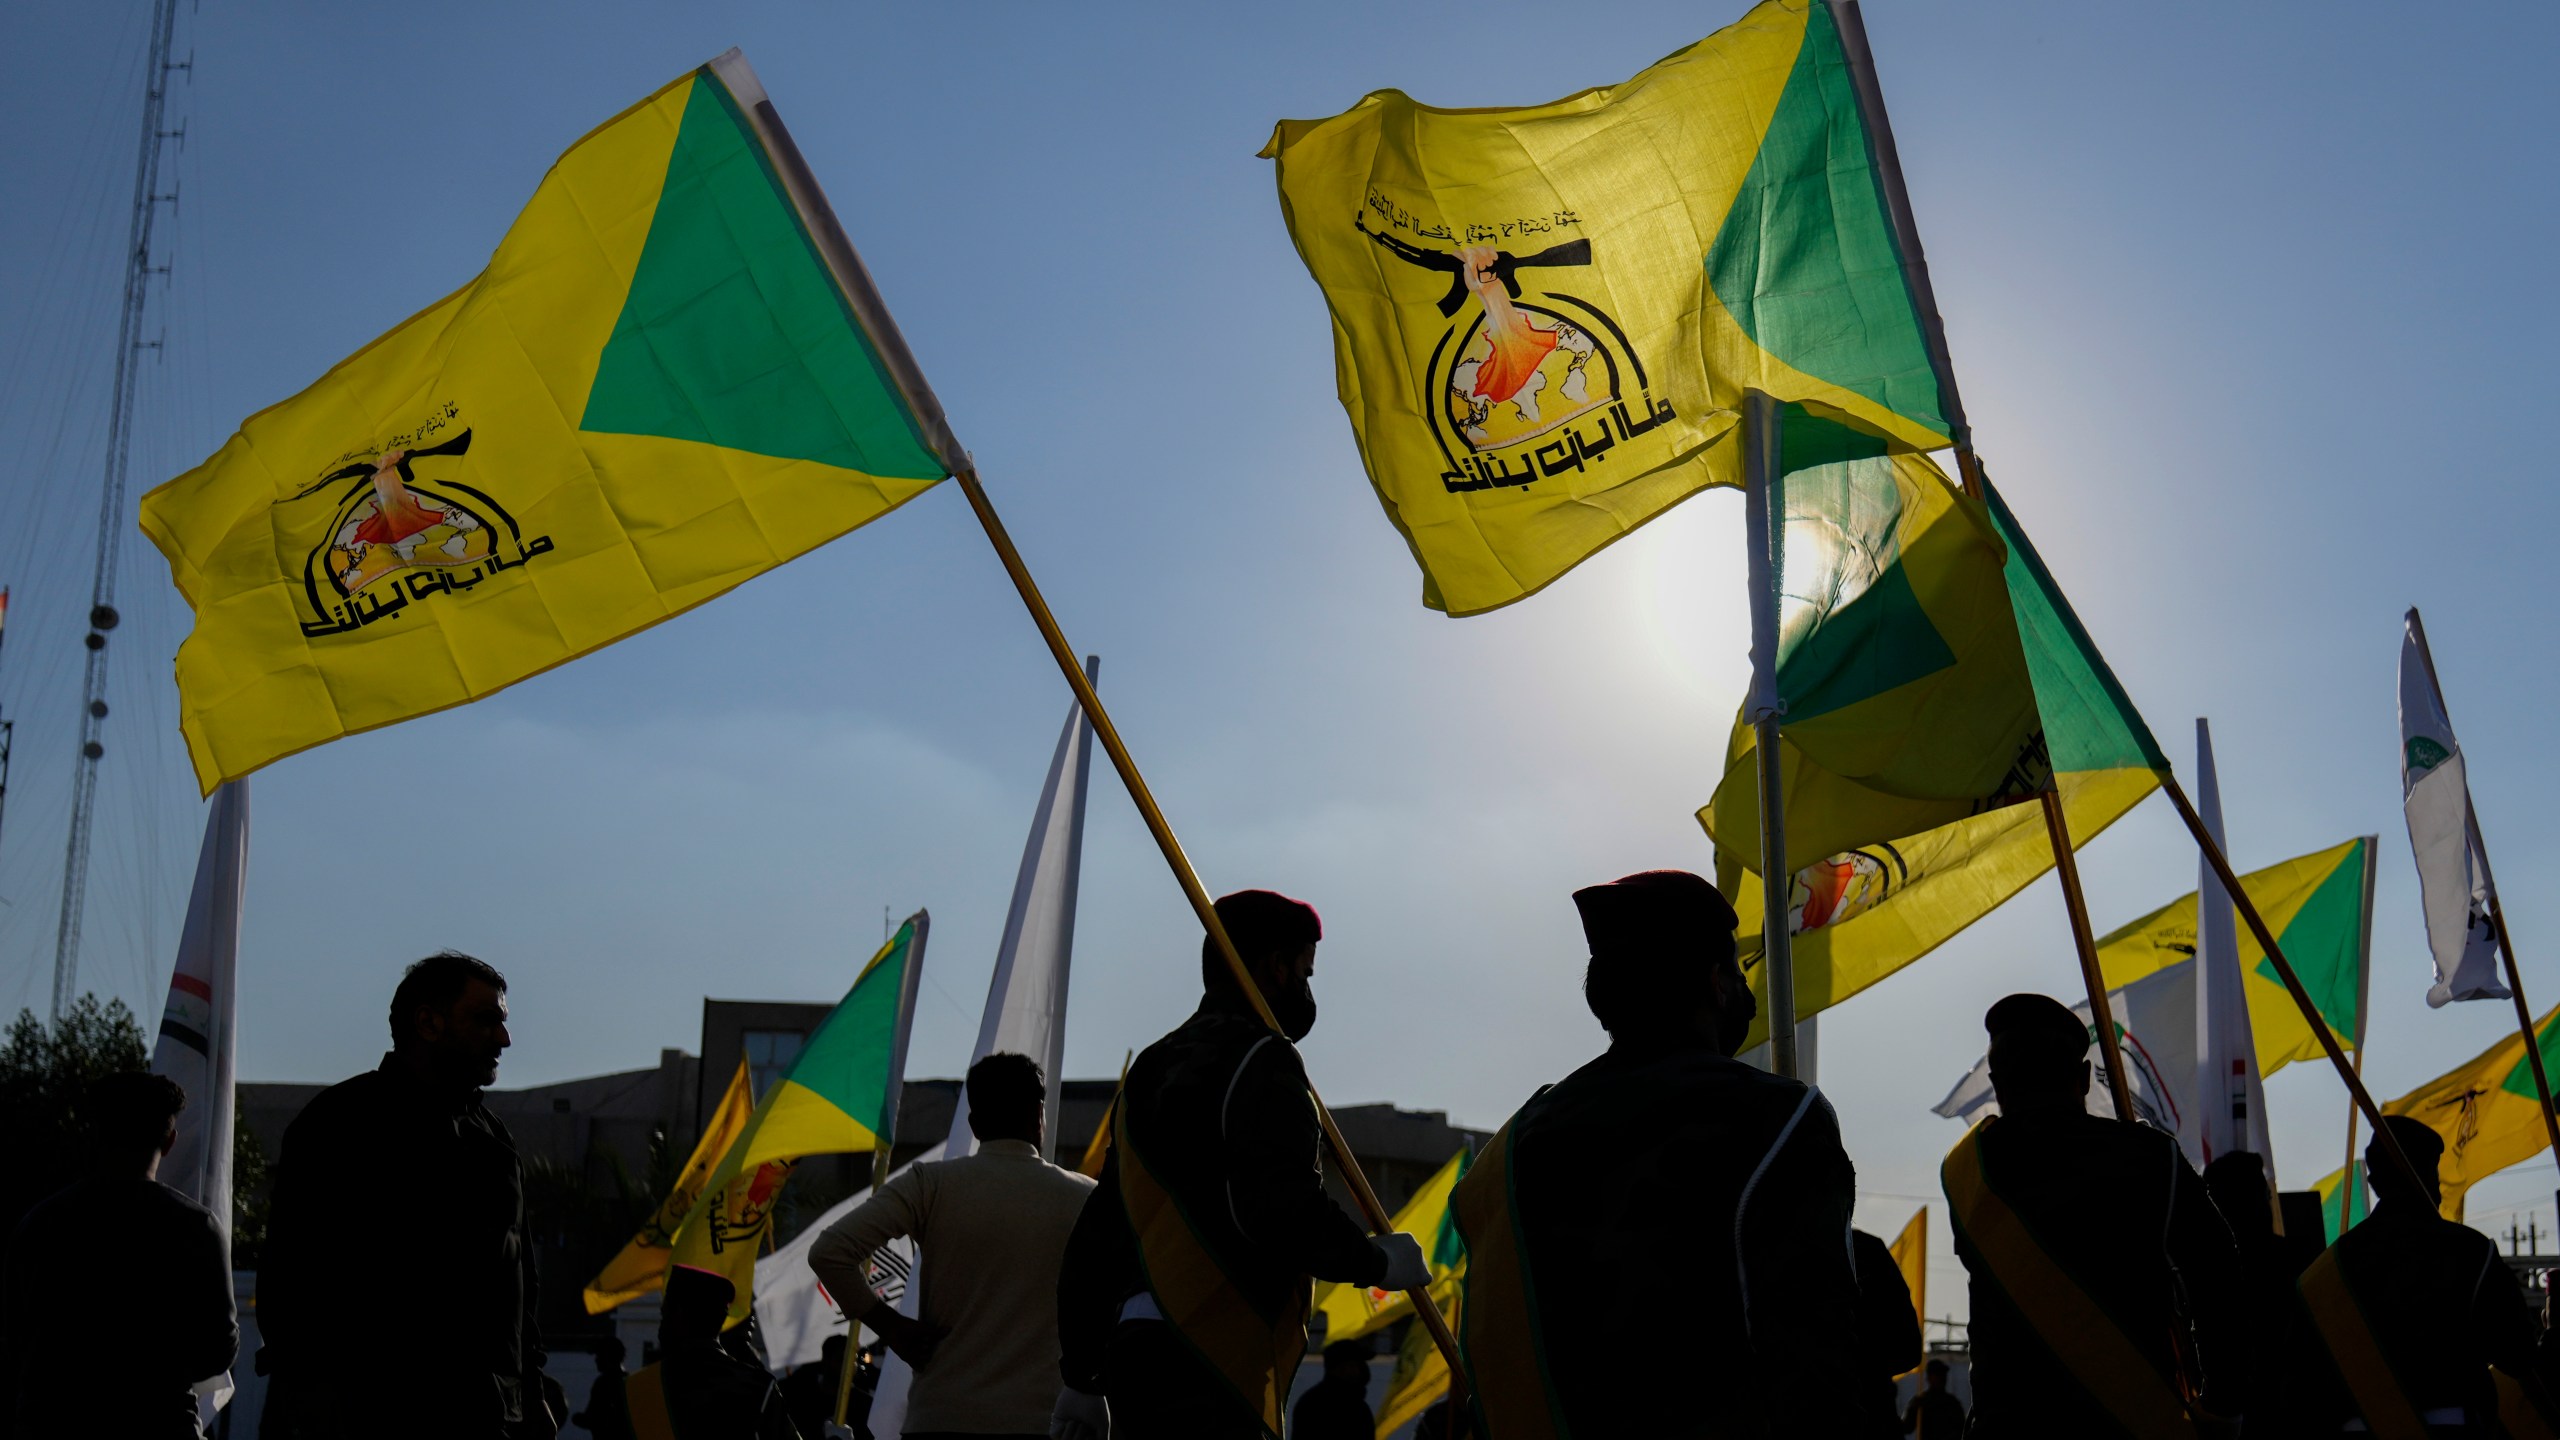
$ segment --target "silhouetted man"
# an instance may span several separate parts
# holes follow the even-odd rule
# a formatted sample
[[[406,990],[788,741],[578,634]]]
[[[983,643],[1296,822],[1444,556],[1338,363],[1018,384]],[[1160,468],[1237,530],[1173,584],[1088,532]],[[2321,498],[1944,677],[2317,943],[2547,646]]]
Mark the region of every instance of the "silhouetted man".
[[[1489,1433],[1550,1429],[1590,1436],[1838,1437],[1858,1434],[1864,1381],[1849,1233],[1855,1179],[1830,1107],[1815,1089],[1731,1059],[1754,1019],[1755,1001],[1736,961],[1735,912],[1711,883],[1683,871],[1649,871],[1574,893],[1590,949],[1584,997],[1612,1040],[1604,1054],[1538,1094],[1508,1121],[1458,1185],[1451,1205],[1470,1257],[1463,1339]]]
[[[1854,1271],[1859,1295],[1858,1319],[1860,1410],[1859,1435],[1888,1440],[1903,1433],[1895,1404],[1898,1378],[1920,1365],[1924,1347],[1917,1312],[1901,1269],[1886,1242],[1867,1231],[1852,1230]]]
[[[325,1440],[351,1435],[550,1440],[567,1406],[542,1369],[534,1246],[526,1231],[521,1166],[507,1129],[479,1099],[509,1045],[505,978],[479,959],[448,951],[410,965],[393,995],[388,1018],[394,1047],[378,1067],[314,1096],[284,1133],[259,1279],[258,1317],[271,1384],[267,1424],[289,1436]]]
[[[2216,1157],[2203,1170],[2204,1186],[2232,1233],[2239,1261],[2237,1299],[2240,1309],[2237,1329],[2252,1349],[2248,1389],[2238,1399],[2250,1440],[2282,1439],[2307,1433],[2329,1433],[2335,1429],[2305,1431],[2305,1406],[2309,1395],[2326,1388],[2320,1347],[2296,1289],[2299,1249],[2275,1230],[2276,1200],[2262,1155],[2235,1150]],[[2314,1229],[2310,1254],[2317,1256],[2319,1231]]]
[[[2154,1129],[2086,1113],[2090,1032],[2071,1011],[2047,996],[2024,994],[2005,997],[1986,1014],[1990,1074],[2001,1113],[1974,1126],[1941,1167],[1960,1258],[1971,1275],[1972,1435],[1984,1439],[2183,1435],[2235,1413],[2246,1383],[2237,1336],[2236,1255],[2230,1234],[2174,1139]],[[2200,1416],[2189,1415],[2177,1339],[2191,1331],[2196,1365],[2184,1378],[2201,1396]]]
[[[1313,908],[1269,891],[1243,891],[1216,901],[1217,914],[1286,1035],[1263,1025],[1211,939],[1202,946],[1203,1001],[1191,1019],[1141,1053],[1130,1068],[1115,1115],[1110,1159],[1071,1236],[1057,1294],[1063,1380],[1050,1433],[1072,1440],[1111,1434],[1122,1440],[1221,1440],[1280,1431],[1286,1398],[1304,1350],[1310,1277],[1401,1290],[1429,1283],[1418,1241],[1400,1234],[1374,1240],[1323,1191],[1319,1125],[1295,1042],[1310,1033],[1317,1017],[1311,982],[1322,927]]]
[[[1372,1348],[1362,1340],[1330,1343],[1323,1352],[1322,1378],[1300,1396],[1291,1410],[1290,1440],[1374,1440],[1376,1418],[1367,1402]]]
[[[822,1341],[820,1358],[792,1369],[781,1383],[784,1400],[795,1425],[805,1437],[819,1436],[834,1419],[848,1345],[846,1335],[829,1335]]]
[[[1966,1410],[1947,1388],[1951,1368],[1944,1360],[1931,1359],[1924,1369],[1924,1384],[1904,1410],[1901,1432],[1918,1440],[1961,1440],[1965,1430]]]
[[[2444,1144],[2433,1128],[2406,1116],[2385,1116],[2383,1121],[2419,1174],[2414,1186],[2379,1136],[2366,1147],[2367,1168],[2377,1201],[2369,1217],[2343,1234],[2300,1279],[2300,1291],[2334,1367],[2318,1419],[2330,1434],[2352,1419],[2376,1435],[2422,1433],[2434,1437],[2499,1435],[2498,1399],[2489,1367],[2494,1365],[2520,1380],[2532,1375],[2537,1326],[2519,1287],[2487,1236],[2441,1217],[2439,1167]]]
[[[968,1119],[980,1148],[964,1158],[912,1164],[828,1228],[811,1246],[808,1263],[847,1315],[877,1332],[914,1370],[902,1433],[911,1440],[965,1436],[1045,1437],[1058,1387],[1057,1287],[1065,1245],[1095,1182],[1044,1160],[1046,1079],[1038,1063],[1021,1054],[993,1053],[967,1072]],[[883,1245],[900,1236],[914,1236],[919,1250],[919,1313],[911,1319],[870,1288],[865,1265]]]
[[[627,1397],[626,1346],[618,1337],[608,1335],[600,1342],[596,1353],[597,1375],[590,1388],[585,1409],[570,1418],[597,1440],[634,1440]]]
[[[662,1298],[657,1360],[632,1376],[629,1391],[633,1428],[639,1440],[802,1440],[777,1383],[759,1364],[735,1354],[722,1344],[722,1333],[735,1292],[732,1281],[715,1271],[678,1263],[670,1269]]]
[[[158,1165],[176,1139],[175,1120],[186,1100],[178,1085],[163,1077],[134,1072],[109,1074],[90,1084],[81,1106],[90,1145],[88,1174],[29,1209],[11,1237],[0,1298],[0,1364],[8,1378],[0,1434],[36,1440],[58,1436],[197,1437],[200,1433],[194,1383],[226,1372],[237,1353],[238,1331],[223,1231],[209,1211],[156,1180]]]

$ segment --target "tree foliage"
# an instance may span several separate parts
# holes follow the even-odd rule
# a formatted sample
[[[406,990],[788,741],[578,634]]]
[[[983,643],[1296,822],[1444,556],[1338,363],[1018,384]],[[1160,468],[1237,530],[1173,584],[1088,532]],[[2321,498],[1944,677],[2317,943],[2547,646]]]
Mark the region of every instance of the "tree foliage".
[[[30,1010],[22,1010],[0,1045],[0,1157],[0,1234],[12,1233],[24,1211],[73,1178],[83,1162],[87,1140],[80,1106],[89,1085],[104,1074],[148,1068],[148,1053],[141,1028],[121,1000],[101,1001],[92,993],[79,998],[59,1021],[48,1026]]]

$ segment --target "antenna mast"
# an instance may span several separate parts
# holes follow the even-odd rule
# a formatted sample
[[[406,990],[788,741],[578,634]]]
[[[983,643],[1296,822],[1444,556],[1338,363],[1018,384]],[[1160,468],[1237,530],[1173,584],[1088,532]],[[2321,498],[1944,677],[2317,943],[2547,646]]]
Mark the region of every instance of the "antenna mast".
[[[178,0],[155,0],[123,290],[89,626],[79,749],[66,856],[52,998],[52,1017],[58,1022],[70,1006],[80,947],[98,770],[107,705],[107,642],[120,617],[114,605],[119,545],[126,522],[124,498],[131,445],[136,375],[143,350],[160,350],[161,340],[144,341],[140,333],[152,275],[167,275],[169,267],[151,264],[154,221],[160,203],[176,203],[177,192],[158,192],[165,142],[183,139],[185,129],[163,130],[166,97],[175,72],[191,72],[192,61],[174,62],[170,58]]]

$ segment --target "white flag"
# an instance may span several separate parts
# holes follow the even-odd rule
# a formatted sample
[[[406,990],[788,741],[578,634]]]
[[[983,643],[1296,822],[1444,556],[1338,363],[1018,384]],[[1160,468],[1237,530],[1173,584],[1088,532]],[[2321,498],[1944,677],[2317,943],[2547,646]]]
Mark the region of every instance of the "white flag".
[[[205,833],[171,983],[151,1062],[151,1071],[176,1082],[186,1094],[187,1103],[178,1120],[176,1141],[158,1171],[160,1181],[208,1208],[228,1242],[232,1212],[236,967],[248,841],[248,787],[244,778],[219,787],[210,800]],[[200,1418],[206,1419],[228,1399],[233,1387],[227,1373],[198,1384]]]
[[[2503,985],[2490,910],[2494,888],[2479,839],[2467,785],[2466,765],[2438,690],[2417,610],[2406,614],[2399,672],[2399,708],[2405,817],[2420,879],[2422,907],[2436,974],[2426,1002],[2436,1008],[2453,1001],[2508,998],[2511,992]]]
[[[2200,1167],[2224,1154],[2245,1151],[2263,1156],[2269,1174],[2275,1173],[2262,1084],[2238,951],[2233,901],[2208,860],[2200,852],[2196,1014],[2196,1107],[2192,1123],[2181,1137],[2191,1161]],[[2227,857],[2217,775],[2207,721],[2197,719],[2198,770],[2197,807],[2209,834]]]
[[[2109,992],[2109,1005],[2116,1022],[2133,1102],[2139,1118],[2173,1135],[2192,1117],[2195,965],[2188,962],[2162,969]],[[1932,1110],[1943,1117],[1969,1121],[1978,1113],[1997,1106],[1985,1056]],[[2094,1069],[2087,1107],[2091,1114],[2113,1119],[2115,1112],[2102,1052],[2093,1052]],[[2089,1005],[2083,1000],[2072,1011],[2096,1034]]]
[[[1091,743],[1090,727],[1079,706],[1071,708],[1052,760],[1026,844],[970,1064],[996,1052],[1023,1053],[1040,1062],[1048,1079],[1050,1123],[1058,1119],[1066,1007]],[[757,1261],[755,1312],[776,1370],[817,1360],[826,1336],[846,1333],[847,1324],[808,1268],[806,1256],[818,1233],[869,1195],[867,1189],[830,1210],[792,1243]],[[902,1423],[911,1370],[893,1354],[884,1356],[868,1424],[874,1435],[896,1435]],[[880,1289],[908,1316],[917,1314],[921,1256],[904,1240],[893,1249],[900,1290]],[[946,1139],[909,1164],[974,1154],[964,1085]],[[1098,677],[1098,658],[1087,657],[1088,680]]]

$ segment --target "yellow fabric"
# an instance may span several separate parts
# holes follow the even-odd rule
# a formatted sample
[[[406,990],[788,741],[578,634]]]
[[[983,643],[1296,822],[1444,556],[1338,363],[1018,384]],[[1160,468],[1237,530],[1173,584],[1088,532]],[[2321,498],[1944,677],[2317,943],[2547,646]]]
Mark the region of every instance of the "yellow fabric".
[[[633,1432],[637,1440],[678,1440],[666,1399],[662,1365],[649,1364],[632,1371],[626,1382],[626,1397]]]
[[[1307,1292],[1298,1289],[1280,1315],[1263,1315],[1228,1279],[1215,1259],[1197,1239],[1174,1197],[1156,1180],[1129,1133],[1125,1101],[1114,1108],[1114,1127],[1121,1192],[1149,1290],[1164,1318],[1224,1381],[1245,1413],[1254,1415],[1270,1440],[1281,1437],[1289,1391],[1306,1347]]]
[[[743,1059],[671,1190],[641,1229],[583,1290],[584,1303],[589,1314],[602,1314],[630,1300],[662,1289],[667,1269],[672,1260],[672,1238],[698,1201],[720,1160],[747,1124],[752,1108],[750,1069]]]
[[[600,360],[633,283],[687,104],[705,72],[678,80],[589,134],[556,161],[479,276],[333,367],[308,389],[249,418],[214,456],[143,498],[140,523],[166,556],[196,623],[176,657],[181,723],[203,791],[319,743],[475,700],[671,617],[877,517],[937,482],[880,476],[696,441],[580,429]],[[396,450],[423,451],[469,435],[468,452],[415,462],[419,481],[490,512],[470,534],[427,533],[433,545],[457,544],[471,565],[390,569],[340,600],[305,578],[327,556],[344,520],[336,475]]]
[[[1111,1118],[1118,1105],[1120,1095],[1125,1087],[1126,1076],[1134,1054],[1132,1050],[1124,1056],[1124,1064],[1110,1104],[1088,1143],[1077,1167],[1078,1173],[1099,1181],[1105,1167],[1110,1148]]]
[[[1791,920],[1798,1018],[1814,1015],[1859,993],[1915,962],[2045,874],[2052,866],[2051,845],[2039,804],[2006,806],[1895,842],[1861,847],[1800,871],[1792,887]],[[2156,789],[2159,779],[2148,770],[2129,769],[2065,773],[2056,777],[2074,847],[2082,847]],[[1737,911],[1743,959],[1761,1008],[1744,1048],[1766,1041],[1768,1009],[1761,953],[1763,884],[1720,848],[1716,880]]]
[[[1398,1350],[1387,1391],[1375,1415],[1375,1440],[1385,1440],[1450,1393],[1451,1375],[1444,1356],[1429,1329],[1418,1323],[1410,1326]],[[1461,1322],[1459,1311],[1465,1267],[1463,1261],[1433,1283],[1430,1291],[1434,1304],[1454,1330]],[[1414,1440],[1440,1440],[1437,1435],[1424,1435]]]
[[[2145,1358],[2111,1317],[2043,1251],[2020,1219],[1992,1189],[1981,1165],[1980,1138],[1997,1116],[1975,1125],[1944,1159],[1941,1181],[1957,1228],[1991,1272],[1992,1278],[2080,1385],[2135,1434],[2152,1438],[2194,1435],[2179,1388]]]
[[[1315,1289],[1313,1311],[1325,1318],[1325,1344],[1367,1335],[1413,1313],[1408,1294],[1339,1282],[1321,1282]],[[1447,1217],[1449,1195],[1461,1175],[1468,1153],[1462,1149],[1427,1180],[1392,1218],[1392,1229],[1415,1237],[1430,1258]],[[1449,1269],[1433,1263],[1435,1284]]]
[[[1928,1208],[1924,1205],[1913,1216],[1890,1246],[1890,1252],[1909,1292],[1915,1316],[1921,1322],[1925,1350],[1926,1296],[1926,1268],[1928,1241]]]
[[[1596,551],[1702,487],[1740,484],[1739,407],[1746,387],[1816,405],[1917,450],[1941,447],[1948,437],[1863,395],[1799,372],[1753,341],[1711,288],[1703,265],[1750,173],[1808,31],[1805,0],[1767,0],[1737,22],[1626,80],[1535,107],[1443,110],[1382,89],[1331,119],[1281,121],[1263,155],[1274,158],[1283,219],[1333,318],[1338,389],[1371,481],[1425,572],[1425,603],[1459,616],[1529,596]],[[1529,371],[1531,405],[1473,399],[1505,361],[1505,333],[1551,346]],[[1460,257],[1554,255],[1583,242],[1588,255],[1513,271],[1522,292],[1505,302],[1502,286],[1460,279]],[[1854,181],[1872,185],[1860,155]]]
[[[1466,1244],[1467,1263],[1461,1287],[1457,1329],[1487,1440],[1557,1440],[1565,1434],[1561,1413],[1547,1377],[1527,1259],[1518,1231],[1509,1160],[1509,1122],[1505,1122],[1452,1192],[1451,1206]]]
[[[2101,970],[2109,990],[2194,958],[2197,944],[2197,895],[2191,893],[2098,939]],[[2249,926],[2239,926],[2239,959],[2261,1074],[2270,1075],[2292,1061],[2319,1058],[2325,1053],[2313,1028],[2282,984],[2258,971],[2265,952]],[[2279,938],[2338,865],[2354,851],[2359,841],[2350,841],[2241,876],[2241,887]],[[2355,1046],[2352,1034],[2335,1035],[2343,1049]]]
[[[2540,1107],[2532,1089],[2522,1036],[2511,1033],[2468,1062],[2382,1106],[2385,1114],[2410,1116],[2433,1127],[2446,1143],[2439,1169],[2442,1186],[2441,1212],[2446,1219],[2462,1221],[2468,1189],[2500,1171],[2543,1153],[2550,1146]],[[2549,1049],[2560,1006],[2537,1018],[2535,1029]],[[2341,1177],[2332,1175],[2322,1186],[2334,1185]]]
[[[2427,1440],[2427,1427],[2388,1364],[2343,1273],[2335,1246],[2325,1251],[2301,1276],[2298,1286],[2315,1325],[2370,1432],[2381,1440]]]

